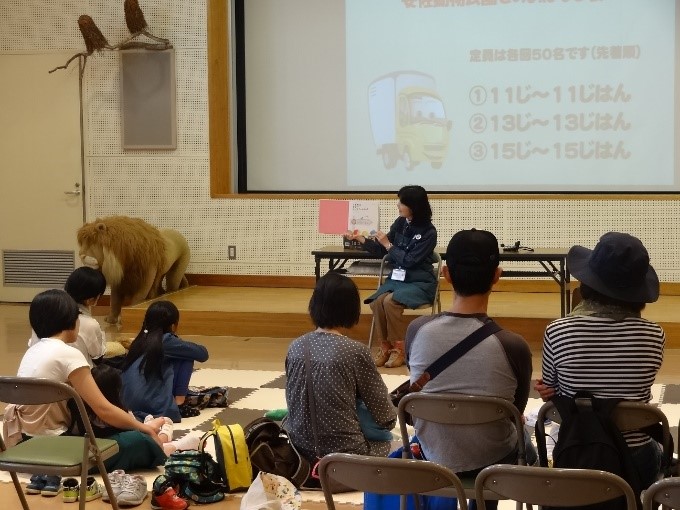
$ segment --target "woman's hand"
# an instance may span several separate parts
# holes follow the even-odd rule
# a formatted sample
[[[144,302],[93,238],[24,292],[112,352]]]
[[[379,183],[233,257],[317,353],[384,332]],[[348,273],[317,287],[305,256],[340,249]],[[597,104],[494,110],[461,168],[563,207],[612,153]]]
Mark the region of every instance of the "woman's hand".
[[[549,386],[545,385],[542,379],[537,379],[534,386],[534,390],[538,392],[543,401],[547,401],[551,399],[556,393],[555,389]]]
[[[349,240],[356,240],[363,244],[366,240],[367,239],[363,236],[350,230],[347,230],[343,235],[343,237]]]
[[[385,249],[389,250],[392,244],[385,233],[381,231],[378,231],[375,237],[377,242],[379,242]]]
[[[144,426],[139,430],[142,432],[148,435],[162,448],[163,448],[163,444],[159,437],[157,432],[150,426],[147,424],[141,424]]]

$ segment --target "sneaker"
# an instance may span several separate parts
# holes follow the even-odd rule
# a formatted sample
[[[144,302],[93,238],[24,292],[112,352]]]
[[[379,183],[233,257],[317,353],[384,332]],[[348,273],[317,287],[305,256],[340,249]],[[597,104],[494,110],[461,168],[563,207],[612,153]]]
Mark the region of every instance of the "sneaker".
[[[61,477],[54,475],[49,475],[45,477],[47,482],[40,492],[42,496],[51,497],[56,496],[62,492]]]
[[[147,484],[145,478],[140,475],[128,475],[123,476],[121,487],[121,490],[117,497],[118,506],[136,506],[141,504],[147,496]]]
[[[404,364],[405,360],[404,352],[399,349],[392,349],[388,352],[390,353],[389,359],[385,362],[384,366],[387,368],[394,368],[402,366]]]
[[[78,500],[79,494],[80,489],[78,481],[74,478],[66,478],[62,483],[62,490],[63,488],[62,497],[64,502],[67,503],[75,502]]]
[[[185,510],[188,505],[187,501],[179,497],[173,487],[168,487],[162,494],[158,495],[153,494],[151,500],[151,508],[155,510]]]
[[[87,486],[85,494],[85,501],[91,501],[97,499],[103,496],[103,490],[102,486],[96,479],[92,477],[87,477]]]
[[[183,510],[187,508],[188,502],[178,496],[172,482],[168,478],[163,475],[159,475],[154,481],[152,489],[151,506],[153,510]]]
[[[31,477],[29,482],[26,486],[26,494],[40,494],[42,489],[46,486],[46,475],[36,474]]]
[[[108,473],[108,477],[114,497],[117,498],[122,489],[122,480],[124,476],[127,476],[123,470],[114,470],[112,473]],[[103,501],[108,502],[110,501],[110,497],[104,484],[102,498]]]
[[[376,367],[380,367],[384,366],[389,359],[390,357],[390,352],[391,351],[387,350],[380,349],[376,355],[374,359],[374,360]]]

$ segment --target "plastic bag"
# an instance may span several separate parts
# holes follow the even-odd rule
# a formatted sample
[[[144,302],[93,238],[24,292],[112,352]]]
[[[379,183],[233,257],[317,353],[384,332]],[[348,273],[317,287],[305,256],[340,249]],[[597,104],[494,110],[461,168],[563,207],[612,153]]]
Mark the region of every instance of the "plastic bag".
[[[301,495],[295,486],[287,479],[281,476],[269,473],[260,472],[253,481],[248,490],[241,500],[240,510],[301,510]]]

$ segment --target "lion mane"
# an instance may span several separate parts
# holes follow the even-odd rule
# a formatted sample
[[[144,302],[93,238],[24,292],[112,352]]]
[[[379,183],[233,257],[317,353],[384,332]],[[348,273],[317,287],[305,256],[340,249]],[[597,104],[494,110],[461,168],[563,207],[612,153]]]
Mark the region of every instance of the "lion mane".
[[[155,297],[163,292],[161,285],[163,277],[167,275],[168,285],[172,280],[172,290],[187,284],[183,274],[189,260],[189,247],[184,238],[179,232],[169,229],[160,230],[140,219],[123,216],[113,216],[98,219],[82,226],[77,233],[77,239],[83,264],[100,270],[111,288],[111,313],[107,318],[107,322],[117,322],[122,305],[137,304],[145,299]]]

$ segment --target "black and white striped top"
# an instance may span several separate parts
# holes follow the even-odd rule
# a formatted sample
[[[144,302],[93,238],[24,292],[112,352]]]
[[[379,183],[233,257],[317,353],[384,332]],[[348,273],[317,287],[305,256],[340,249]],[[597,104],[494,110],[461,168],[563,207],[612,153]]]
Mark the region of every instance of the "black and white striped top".
[[[662,363],[665,338],[662,328],[657,324],[641,318],[627,318],[621,321],[593,316],[572,316],[553,321],[546,329],[543,342],[542,379],[545,384],[554,388],[559,395],[572,396],[579,391],[587,391],[600,398],[619,398],[635,401],[649,402],[651,398],[651,387]],[[629,446],[638,446],[648,441],[650,437],[638,432],[624,433]]]

